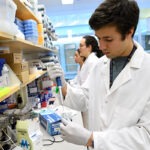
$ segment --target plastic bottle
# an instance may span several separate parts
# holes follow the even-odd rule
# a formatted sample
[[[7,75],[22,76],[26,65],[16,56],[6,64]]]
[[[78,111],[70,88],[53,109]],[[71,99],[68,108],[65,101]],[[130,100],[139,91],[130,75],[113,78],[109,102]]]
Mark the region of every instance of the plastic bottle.
[[[9,78],[9,70],[7,66],[7,64],[4,64],[3,68],[2,73],[4,80],[4,84],[5,86],[9,86],[10,81]]]
[[[5,59],[2,59],[1,57],[0,62],[0,87],[4,87],[8,86],[10,82],[9,77],[9,70],[7,66],[7,64],[5,64]]]

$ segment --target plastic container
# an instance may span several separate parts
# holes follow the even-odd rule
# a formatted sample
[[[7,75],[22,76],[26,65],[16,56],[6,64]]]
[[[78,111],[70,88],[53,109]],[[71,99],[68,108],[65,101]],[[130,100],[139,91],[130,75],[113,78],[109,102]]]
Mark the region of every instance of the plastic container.
[[[37,31],[37,24],[24,24],[24,28],[28,30],[29,29],[36,29]]]
[[[14,23],[12,23],[6,20],[1,20],[0,25],[0,32],[6,33],[12,35],[16,35],[18,30],[18,28],[16,24]]]
[[[24,29],[25,31],[32,30],[36,30],[37,32],[37,25],[33,25],[27,24],[25,26],[24,24]]]
[[[3,67],[5,62],[5,59],[1,58],[0,59],[0,76],[2,76]]]
[[[44,39],[43,35],[39,35],[38,38],[38,44],[40,45],[44,45]]]
[[[29,19],[24,21],[23,20],[24,27],[24,31],[25,39],[32,42],[36,44],[38,43],[38,36],[37,25],[36,21],[32,20],[33,19]]]
[[[18,26],[18,28],[24,35],[24,28]]]
[[[23,21],[17,18],[15,18],[15,23],[18,27],[18,28],[24,35],[24,28]]]
[[[38,32],[35,30],[27,30],[29,31],[24,31],[25,37],[34,36],[38,36]]]
[[[27,25],[37,25],[37,22],[35,20],[29,19],[22,22],[24,23],[22,24]]]
[[[7,102],[6,101],[2,101],[1,103],[0,101],[0,113],[2,113],[6,110],[8,109],[7,104]]]
[[[16,11],[17,7],[15,3],[11,0],[0,0],[0,20],[6,20],[12,23],[14,22],[15,18]]]
[[[38,24],[37,26],[38,32],[42,33],[41,32],[43,33],[44,32],[43,28],[43,24]]]
[[[38,37],[36,36],[26,36],[25,39],[35,44],[39,43],[38,42]]]
[[[18,26],[23,28],[24,26],[23,21],[17,18],[15,18],[15,22]]]
[[[0,61],[0,87],[4,87],[8,86],[10,82],[9,77],[9,71],[7,65],[4,63],[6,62],[5,59],[1,58]]]

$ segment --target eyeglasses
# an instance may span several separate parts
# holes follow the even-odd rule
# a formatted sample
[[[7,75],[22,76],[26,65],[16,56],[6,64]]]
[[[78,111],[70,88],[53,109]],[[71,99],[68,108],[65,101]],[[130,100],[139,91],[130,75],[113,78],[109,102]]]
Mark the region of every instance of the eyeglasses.
[[[81,47],[79,48],[83,47],[87,45],[80,45],[79,47]]]

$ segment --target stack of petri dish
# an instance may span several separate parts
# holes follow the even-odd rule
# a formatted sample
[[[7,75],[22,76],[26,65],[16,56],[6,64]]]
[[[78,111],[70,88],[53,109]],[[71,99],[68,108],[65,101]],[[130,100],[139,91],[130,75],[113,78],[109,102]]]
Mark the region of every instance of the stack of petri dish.
[[[24,27],[24,31],[25,39],[34,43],[35,44],[39,43],[38,42],[38,33],[37,26],[37,22],[31,19],[29,19],[24,21],[23,20]]]

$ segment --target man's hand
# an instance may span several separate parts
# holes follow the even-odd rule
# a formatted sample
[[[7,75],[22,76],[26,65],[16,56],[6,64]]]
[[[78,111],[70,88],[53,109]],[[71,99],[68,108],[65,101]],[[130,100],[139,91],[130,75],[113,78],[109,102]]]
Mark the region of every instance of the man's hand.
[[[86,146],[87,145],[90,138],[92,134],[92,132],[91,132],[79,125],[70,121],[68,121],[64,119],[62,119],[62,124],[60,126],[62,138],[68,142],[73,143],[78,145],[82,145]]]

